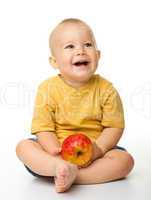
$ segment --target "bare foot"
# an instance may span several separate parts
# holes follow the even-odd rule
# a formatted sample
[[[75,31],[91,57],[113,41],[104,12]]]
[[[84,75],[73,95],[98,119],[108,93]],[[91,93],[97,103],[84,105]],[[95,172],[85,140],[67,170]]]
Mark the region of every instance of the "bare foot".
[[[67,162],[63,162],[65,163],[59,163],[57,167],[56,166],[56,171],[55,182],[56,192],[64,192],[68,190],[70,188],[74,181],[77,175],[78,169],[76,165],[71,164]]]

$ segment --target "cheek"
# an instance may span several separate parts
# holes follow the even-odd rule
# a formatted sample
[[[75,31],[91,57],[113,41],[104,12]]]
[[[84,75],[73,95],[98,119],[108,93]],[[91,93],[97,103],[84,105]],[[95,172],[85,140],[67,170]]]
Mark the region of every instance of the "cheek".
[[[98,61],[98,59],[97,55],[93,55],[92,60],[92,62],[95,64],[93,65],[97,65]]]
[[[69,65],[66,61],[63,61],[60,63],[60,67],[59,68],[61,73],[64,74],[68,74],[70,67],[68,67]]]
[[[57,63],[60,69],[63,69],[66,65],[66,60],[61,57],[57,59]]]
[[[97,62],[98,60],[98,55],[96,51],[95,50],[91,50],[93,51],[88,52],[88,56],[92,59],[93,62]]]
[[[60,63],[63,65],[67,65],[65,64],[71,63],[71,56],[66,54],[62,54],[60,58]]]

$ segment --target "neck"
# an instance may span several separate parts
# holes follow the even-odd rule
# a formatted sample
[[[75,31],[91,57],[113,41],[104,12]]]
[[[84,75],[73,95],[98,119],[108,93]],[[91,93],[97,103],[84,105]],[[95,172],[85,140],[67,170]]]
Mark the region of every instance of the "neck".
[[[89,78],[87,81],[81,82],[73,81],[65,79],[61,74],[60,76],[64,82],[73,87],[77,89],[86,84],[89,80]]]

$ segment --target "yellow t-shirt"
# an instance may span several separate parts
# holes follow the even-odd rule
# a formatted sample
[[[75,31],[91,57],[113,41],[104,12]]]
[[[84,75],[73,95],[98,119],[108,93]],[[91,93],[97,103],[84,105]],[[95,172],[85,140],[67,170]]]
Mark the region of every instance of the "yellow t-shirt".
[[[31,133],[35,134],[38,132],[49,131],[55,133],[60,143],[68,136],[75,133],[82,132],[89,137],[91,141],[95,141],[101,134],[102,130],[106,127],[124,128],[124,119],[123,108],[120,97],[117,91],[109,81],[97,74],[93,75],[89,81],[83,86],[77,89],[69,85],[64,82],[59,73],[58,75],[50,78],[46,80],[39,86],[35,102],[34,112],[33,115]]]

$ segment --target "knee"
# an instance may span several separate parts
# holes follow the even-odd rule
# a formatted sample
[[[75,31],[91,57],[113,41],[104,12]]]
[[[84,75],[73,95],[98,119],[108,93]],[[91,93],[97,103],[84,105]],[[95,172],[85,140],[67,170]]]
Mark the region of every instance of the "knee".
[[[16,154],[19,158],[20,155],[26,147],[28,143],[28,139],[24,139],[20,141],[16,146]]]
[[[116,167],[117,165],[119,176],[123,178],[124,177],[125,177],[130,173],[134,166],[134,158],[127,152],[119,150],[114,150],[111,152],[107,154],[109,155],[107,155],[110,159],[114,160]]]
[[[127,153],[126,164],[127,162],[127,174],[129,174],[129,172],[133,169],[134,165],[134,159],[131,154]]]
[[[122,154],[120,159],[121,165],[121,172],[123,177],[126,177],[132,170],[134,166],[134,159],[131,154],[127,153],[129,152],[124,152],[123,155]]]

